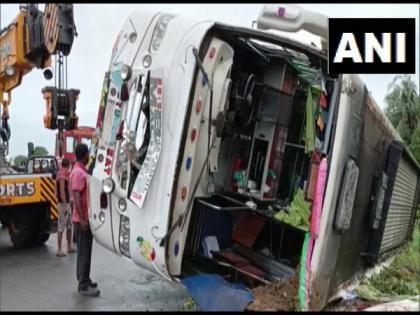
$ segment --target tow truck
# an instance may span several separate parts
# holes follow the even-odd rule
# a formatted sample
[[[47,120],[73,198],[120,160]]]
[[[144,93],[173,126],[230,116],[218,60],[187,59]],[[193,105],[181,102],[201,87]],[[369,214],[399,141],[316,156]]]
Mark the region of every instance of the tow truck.
[[[8,227],[12,243],[16,247],[44,244],[48,239],[51,231],[53,231],[52,224],[58,217],[54,175],[58,167],[57,162],[54,156],[42,157],[31,157],[23,170],[16,170],[6,161],[11,135],[11,129],[9,123],[9,109],[12,99],[12,90],[19,86],[24,76],[34,68],[43,69],[44,76],[48,81],[54,76],[51,57],[55,57],[55,71],[56,85],[46,87],[41,91],[46,103],[46,112],[43,123],[45,128],[52,130],[58,130],[59,138],[62,142],[63,130],[71,130],[77,128],[78,118],[75,111],[79,90],[67,88],[66,71],[66,59],[71,50],[76,32],[73,14],[73,5],[68,3],[54,4],[46,4],[44,11],[39,10],[38,4],[29,3],[20,6],[20,11],[15,19],[4,28],[0,30],[0,116],[1,120],[0,131],[0,220],[2,225]]]

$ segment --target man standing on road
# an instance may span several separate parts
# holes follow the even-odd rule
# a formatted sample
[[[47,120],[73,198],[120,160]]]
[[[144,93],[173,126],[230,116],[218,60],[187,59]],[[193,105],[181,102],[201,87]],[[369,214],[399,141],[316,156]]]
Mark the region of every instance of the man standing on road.
[[[62,249],[62,241],[64,230],[66,230],[66,236],[68,245],[67,250],[69,254],[77,251],[73,248],[72,235],[71,210],[70,205],[70,197],[68,183],[69,172],[69,168],[70,164],[68,159],[64,158],[61,163],[61,167],[57,174],[56,183],[56,188],[58,203],[58,209],[59,215],[58,222],[57,245],[58,245],[57,256],[60,257],[66,256]]]
[[[70,187],[73,198],[73,214],[72,218],[76,235],[77,245],[77,270],[78,290],[82,295],[99,297],[100,291],[97,287],[97,283],[93,282],[90,278],[91,257],[93,238],[90,228],[88,216],[88,199],[87,174],[86,165],[89,159],[89,150],[86,144],[81,143],[77,145],[75,149],[76,159],[77,160],[70,175]]]

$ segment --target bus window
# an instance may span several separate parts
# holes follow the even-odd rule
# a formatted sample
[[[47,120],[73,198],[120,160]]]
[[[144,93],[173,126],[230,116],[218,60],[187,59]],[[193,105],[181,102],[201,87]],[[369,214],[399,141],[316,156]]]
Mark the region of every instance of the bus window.
[[[133,84],[130,91],[130,101],[128,104],[126,122],[126,128],[135,133],[134,144],[135,152],[132,152],[133,161],[131,160],[138,171],[144,159],[148,146],[148,142],[150,135],[148,124],[148,115],[149,97],[148,78],[146,78],[146,82],[143,82],[144,76],[140,75]],[[145,87],[142,86],[146,83]]]
[[[142,147],[144,140],[145,133],[147,126],[147,120],[143,112],[141,112],[140,115],[140,117],[138,121],[138,125],[137,130],[135,144],[136,149],[138,150]]]
[[[134,119],[136,118],[136,125],[135,130],[136,134],[135,145],[137,152],[137,160],[136,162],[142,165],[146,155],[149,143],[150,137],[150,126],[149,122],[150,118],[150,108],[149,110],[150,102],[150,97],[149,93],[150,85],[150,76],[148,75],[146,82],[145,90],[140,104],[140,110],[137,117],[133,117]]]
[[[71,136],[70,136],[66,138],[66,153],[74,153],[75,145],[75,138]]]

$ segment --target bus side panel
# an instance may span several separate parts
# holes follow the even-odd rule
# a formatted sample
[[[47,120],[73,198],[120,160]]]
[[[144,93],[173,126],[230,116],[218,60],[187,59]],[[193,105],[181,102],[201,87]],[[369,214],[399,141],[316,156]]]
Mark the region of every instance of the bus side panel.
[[[336,287],[343,282],[349,279],[356,273],[366,267],[364,254],[367,249],[371,231],[372,202],[371,197],[374,190],[376,175],[385,170],[388,154],[389,146],[392,140],[392,136],[375,117],[366,104],[363,104],[362,117],[361,115],[362,123],[360,137],[360,149],[357,157],[356,162],[359,167],[359,176],[350,228],[342,234],[334,276],[332,287]]]
[[[313,278],[311,290],[311,309],[322,309],[329,297],[348,281],[352,280],[357,275],[363,273],[367,266],[370,244],[373,235],[375,199],[380,175],[384,172],[387,185],[384,195],[384,203],[377,208],[383,210],[380,218],[379,229],[385,230],[379,240],[380,246],[379,256],[384,256],[389,248],[394,249],[399,248],[410,236],[413,214],[418,199],[416,187],[420,173],[418,165],[412,167],[400,156],[390,155],[390,143],[401,141],[400,137],[386,119],[358,77],[345,75],[343,80],[342,97],[340,104],[330,170],[321,222],[320,235],[315,245],[311,268]],[[341,231],[336,230],[334,225],[341,191],[343,171],[348,159],[353,158],[359,169],[359,174],[353,207],[351,211],[351,220],[348,229]],[[398,171],[391,164],[398,163]],[[410,158],[405,159],[414,163]]]

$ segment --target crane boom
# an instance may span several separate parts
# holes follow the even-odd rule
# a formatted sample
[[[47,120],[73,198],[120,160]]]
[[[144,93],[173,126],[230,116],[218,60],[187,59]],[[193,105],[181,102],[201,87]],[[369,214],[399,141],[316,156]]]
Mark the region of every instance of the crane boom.
[[[0,32],[0,112],[1,116],[0,133],[0,144],[7,147],[10,136],[10,128],[8,124],[9,114],[8,108],[11,103],[11,91],[21,84],[23,76],[35,68],[44,69],[44,78],[52,79],[51,63],[52,55],[56,55],[56,73],[58,69],[58,86],[44,88],[42,92],[47,104],[47,112],[44,118],[44,126],[49,129],[58,129],[61,134],[63,129],[72,129],[77,127],[77,117],[75,113],[75,104],[79,91],[73,89],[67,90],[63,79],[66,75],[63,61],[70,53],[76,33],[73,14],[73,5],[68,3],[55,4],[51,3],[46,3],[44,12],[38,9],[38,4],[30,3],[20,7],[20,11],[15,19]]]
[[[33,144],[28,146],[28,161],[19,167],[13,167],[5,161],[8,153],[10,133],[8,108],[11,102],[11,92],[20,85],[23,77],[35,68],[44,69],[44,77],[50,80],[53,76],[51,69],[55,70],[55,85],[42,88],[43,97],[46,103],[46,113],[44,117],[44,127],[53,130],[58,129],[58,144],[60,149],[63,142],[63,131],[77,128],[78,117],[75,112],[77,99],[80,91],[73,89],[67,89],[67,65],[66,60],[71,50],[76,32],[74,24],[72,4],[46,4],[44,12],[40,11],[37,4],[30,3],[21,6],[18,15],[6,28],[2,29],[0,24],[0,220],[2,225],[8,227],[11,240],[14,246],[19,247],[45,243],[54,227],[58,218],[58,203],[55,190],[54,180],[58,167],[56,157],[52,156],[34,156]],[[23,191],[15,192],[16,185],[20,187],[30,187],[33,192]],[[52,64],[52,55],[56,63]],[[2,188],[7,187],[7,191]]]

